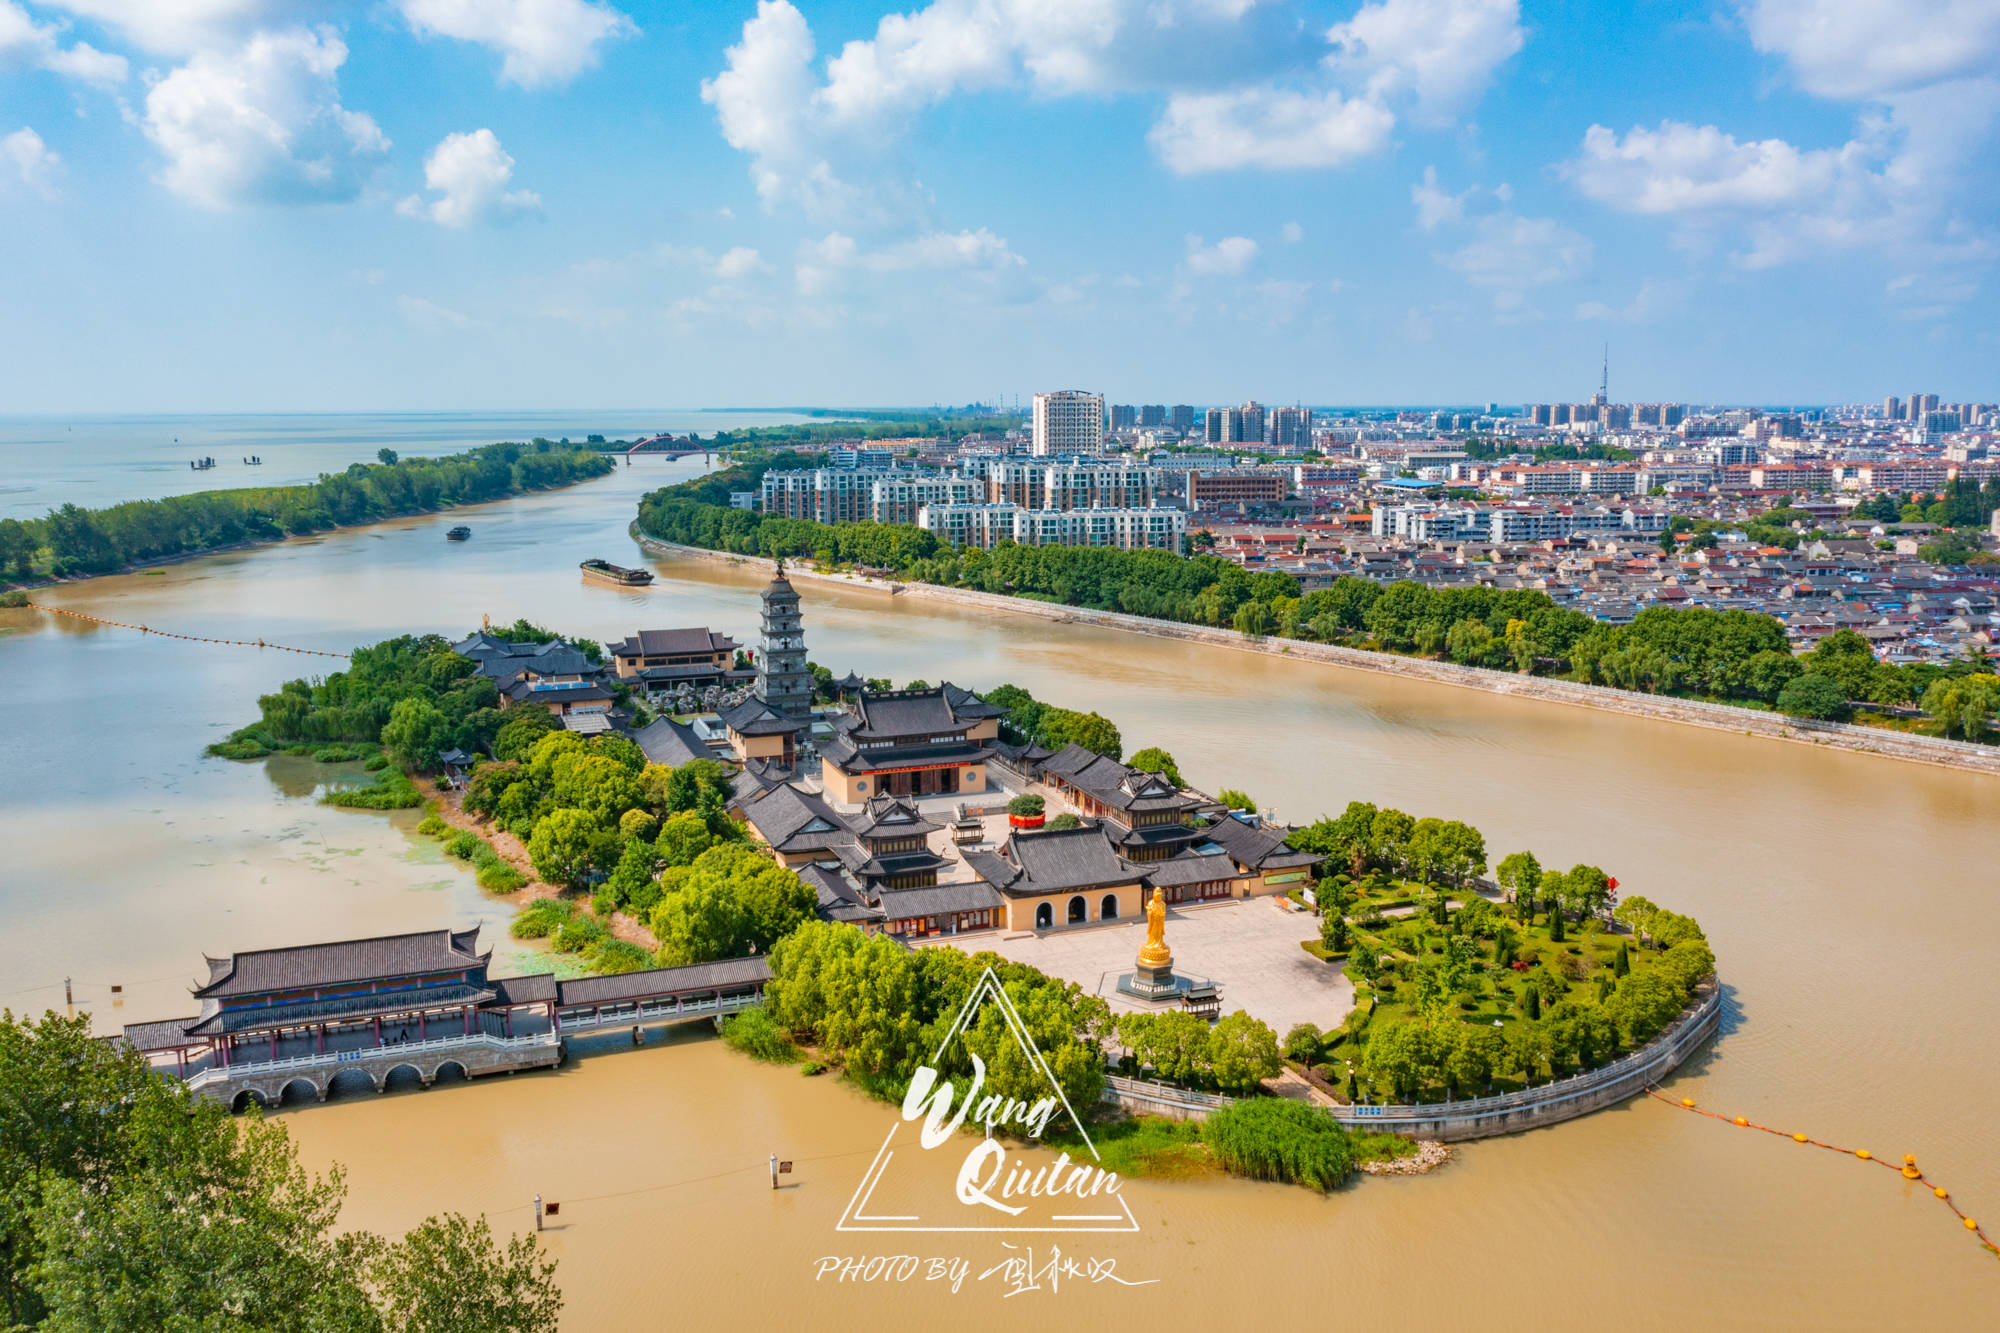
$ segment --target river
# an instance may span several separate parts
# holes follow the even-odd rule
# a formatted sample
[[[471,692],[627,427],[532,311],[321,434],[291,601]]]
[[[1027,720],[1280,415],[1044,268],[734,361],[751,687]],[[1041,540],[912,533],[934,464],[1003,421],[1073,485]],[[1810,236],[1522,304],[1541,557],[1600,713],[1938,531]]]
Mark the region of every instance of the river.
[[[1562,1127],[1469,1146],[1431,1177],[1364,1181],[1328,1196],[1237,1181],[1127,1183],[1139,1234],[1074,1238],[1142,1287],[1073,1285],[1006,1300],[992,1282],[857,1288],[813,1280],[821,1255],[962,1254],[979,1271],[1005,1254],[994,1238],[835,1234],[834,1227],[887,1127],[887,1110],[830,1081],[759,1065],[686,1035],[638,1053],[605,1047],[558,1073],[319,1106],[283,1116],[311,1165],[347,1164],[352,1224],[399,1229],[436,1210],[488,1211],[502,1228],[524,1226],[535,1193],[565,1204],[549,1245],[561,1261],[569,1328],[762,1327],[807,1316],[824,1328],[903,1326],[915,1316],[981,1328],[1104,1319],[1219,1326],[1249,1319],[1537,1327],[1583,1321],[1646,1329],[1983,1325],[2000,1305],[2000,1268],[1922,1188],[1857,1162],[1641,1100]],[[1495,856],[1526,845],[1548,863],[1594,862],[1640,893],[1703,921],[1731,992],[1724,1037],[1670,1086],[1713,1109],[1888,1155],[1910,1152],[1976,1216],[2000,1218],[2000,1038],[1995,1032],[2000,780],[1064,623],[801,584],[810,656],[835,670],[988,686],[1007,680],[1118,722],[1130,747],[1165,745],[1198,787],[1239,786],[1294,821],[1360,798],[1476,823]],[[0,674],[11,694],[1,750],[1,991],[15,1008],[59,1002],[62,975],[107,1023],[182,1014],[201,953],[485,920],[499,958],[533,967],[462,870],[404,836],[407,817],[333,811],[309,799],[321,771],[300,763],[236,764],[200,758],[201,746],[254,715],[254,699],[314,659],[160,640],[28,612],[0,612]],[[578,559],[635,555],[624,529],[638,493],[695,466],[652,459],[574,489],[48,590],[39,599],[129,623],[336,650],[398,632],[529,619],[611,639],[641,628],[701,624],[754,640],[758,573],[708,562],[658,560],[652,589],[626,592],[582,583]],[[771,1192],[763,1165],[772,1151],[799,1163],[789,1189]],[[447,545],[444,527],[471,523],[472,542]]]

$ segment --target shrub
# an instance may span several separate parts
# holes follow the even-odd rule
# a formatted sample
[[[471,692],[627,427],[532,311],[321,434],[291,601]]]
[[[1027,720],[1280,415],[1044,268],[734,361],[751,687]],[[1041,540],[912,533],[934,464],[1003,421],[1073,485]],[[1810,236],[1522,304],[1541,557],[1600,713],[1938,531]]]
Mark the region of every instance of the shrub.
[[[572,914],[556,928],[551,937],[551,947],[560,952],[582,952],[595,949],[610,939],[609,930],[594,917],[581,914]]]
[[[1256,1179],[1303,1184],[1325,1191],[1340,1185],[1353,1169],[1353,1150],[1347,1132],[1327,1114],[1310,1106],[1280,1098],[1243,1099],[1210,1115],[1202,1129],[1203,1140],[1226,1170]]]
[[[450,855],[462,860],[470,860],[484,844],[477,834],[470,831],[461,829],[453,833],[445,842],[445,848]]]
[[[596,973],[608,975],[650,969],[656,965],[652,953],[641,946],[625,940],[610,939],[597,946],[589,954],[589,963]]]
[[[1080,827],[1082,822],[1080,818],[1073,813],[1065,813],[1055,817],[1046,824],[1047,830],[1056,831]]]
[[[548,937],[571,919],[575,911],[573,904],[561,899],[539,899],[522,911],[510,925],[510,935],[520,939],[534,939]]]
[[[322,799],[323,803],[337,807],[385,810],[417,807],[423,803],[423,795],[407,776],[399,772],[386,772],[369,786],[354,788],[338,788],[328,792]]]
[[[420,834],[435,837],[442,837],[449,831],[450,827],[435,811],[427,814],[417,826],[416,831]]]
[[[311,757],[317,761],[330,763],[351,762],[368,758],[378,753],[375,747],[361,743],[333,742],[312,747],[309,752]]]
[[[1257,805],[1248,795],[1238,790],[1224,788],[1217,796],[1217,801],[1231,810],[1253,814],[1257,813]]]
[[[495,893],[512,893],[523,887],[529,882],[528,877],[496,855],[490,860],[479,863],[475,879],[482,890]]]
[[[378,772],[388,766],[389,761],[387,755],[378,752],[368,759],[364,765],[366,771]]]
[[[1010,815],[1026,817],[1043,814],[1045,809],[1045,800],[1040,794],[1024,794],[1013,798],[1008,802],[1007,811]]]
[[[798,1051],[790,1037],[762,1005],[757,1005],[728,1018],[723,1023],[723,1038],[731,1047],[757,1059],[778,1063],[790,1063],[798,1058]]]
[[[806,1061],[801,1068],[801,1074],[808,1077],[815,1076],[823,1072],[826,1067],[815,1061]]]

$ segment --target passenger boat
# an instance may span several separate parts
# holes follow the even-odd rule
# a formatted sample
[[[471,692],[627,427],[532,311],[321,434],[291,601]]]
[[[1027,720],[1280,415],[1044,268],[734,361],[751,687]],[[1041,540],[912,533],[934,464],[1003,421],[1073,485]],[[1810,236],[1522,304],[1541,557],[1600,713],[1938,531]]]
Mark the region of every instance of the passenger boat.
[[[468,539],[472,534],[470,527],[461,525],[449,529],[446,535],[449,541],[463,541]]]
[[[594,578],[620,586],[634,587],[649,585],[654,577],[651,571],[618,566],[601,559],[590,559],[581,562],[580,567],[585,576]]]

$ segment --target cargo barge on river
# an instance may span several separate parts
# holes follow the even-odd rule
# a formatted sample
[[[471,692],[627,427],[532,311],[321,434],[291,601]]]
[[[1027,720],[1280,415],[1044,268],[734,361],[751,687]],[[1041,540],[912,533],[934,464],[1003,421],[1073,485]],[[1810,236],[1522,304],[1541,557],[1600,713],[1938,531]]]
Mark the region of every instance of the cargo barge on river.
[[[615,565],[601,559],[590,559],[581,562],[580,567],[586,577],[593,578],[619,586],[640,587],[648,585],[653,581],[654,576],[650,570],[628,568]]]

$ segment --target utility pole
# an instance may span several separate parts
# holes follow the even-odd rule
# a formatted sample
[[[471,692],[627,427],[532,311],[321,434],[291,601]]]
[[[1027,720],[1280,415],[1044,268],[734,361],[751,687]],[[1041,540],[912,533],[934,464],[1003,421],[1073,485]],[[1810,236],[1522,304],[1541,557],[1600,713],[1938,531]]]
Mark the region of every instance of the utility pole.
[[[66,1009],[70,1018],[74,1016],[72,985],[71,978],[66,976],[64,982]]]
[[[543,1229],[544,1208],[542,1196],[538,1194],[534,1198],[534,1211],[536,1231],[540,1233]]]
[[[769,1159],[771,1186],[774,1191],[778,1189],[778,1160],[773,1153]]]

